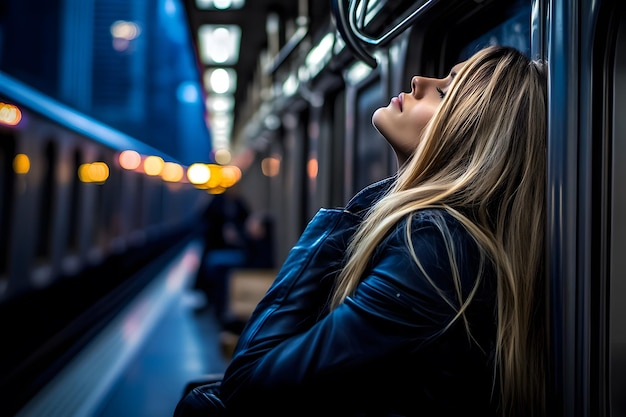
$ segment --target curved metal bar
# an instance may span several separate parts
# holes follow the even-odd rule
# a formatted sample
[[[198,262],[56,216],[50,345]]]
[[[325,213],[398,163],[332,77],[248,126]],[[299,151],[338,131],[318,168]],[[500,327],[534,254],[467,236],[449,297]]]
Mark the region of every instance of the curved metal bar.
[[[429,0],[420,6],[398,24],[383,35],[377,38],[370,37],[362,31],[364,19],[361,19],[360,26],[356,22],[357,18],[356,13],[359,4],[362,3],[362,0],[357,0],[349,3],[349,12],[348,21],[352,33],[361,41],[370,45],[377,46],[393,39],[405,30],[417,19],[418,15],[424,12],[434,5],[438,0]],[[362,14],[364,17],[367,6],[367,0]]]
[[[354,32],[347,27],[348,19],[346,15],[346,5],[351,0],[331,0],[331,9],[335,17],[337,29],[348,47],[356,57],[372,68],[376,68],[378,61],[368,53],[364,49],[353,36]]]

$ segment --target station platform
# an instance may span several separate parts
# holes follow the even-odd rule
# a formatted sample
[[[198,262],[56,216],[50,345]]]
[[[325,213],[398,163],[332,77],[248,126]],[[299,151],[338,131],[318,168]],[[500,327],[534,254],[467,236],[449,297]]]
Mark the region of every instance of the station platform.
[[[197,312],[197,306],[205,301],[191,289],[201,254],[201,242],[192,239],[182,250],[123,310],[42,389],[17,413],[15,417],[171,417],[187,383],[205,374],[223,372],[227,364],[219,339],[220,329],[210,310]]]

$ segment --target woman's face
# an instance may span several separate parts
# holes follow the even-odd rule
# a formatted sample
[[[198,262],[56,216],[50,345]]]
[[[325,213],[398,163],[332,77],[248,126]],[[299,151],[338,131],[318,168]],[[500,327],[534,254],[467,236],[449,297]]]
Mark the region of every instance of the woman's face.
[[[372,118],[373,125],[383,135],[393,148],[401,166],[416,148],[424,128],[439,106],[458,71],[460,70],[464,63],[455,65],[447,77],[440,79],[414,76],[411,81],[411,93],[400,93],[397,97],[393,97],[387,107],[380,108],[375,111]]]

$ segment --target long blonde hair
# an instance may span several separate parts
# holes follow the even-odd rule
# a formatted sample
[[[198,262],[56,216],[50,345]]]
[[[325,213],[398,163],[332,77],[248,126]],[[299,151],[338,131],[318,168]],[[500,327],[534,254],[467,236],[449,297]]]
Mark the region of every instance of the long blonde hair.
[[[346,263],[339,275],[331,303],[333,309],[355,290],[377,245],[401,219],[420,209],[435,207],[444,209],[461,222],[478,243],[484,258],[492,260],[497,272],[497,332],[496,369],[499,374],[501,396],[504,415],[540,415],[545,413],[545,369],[547,365],[547,342],[545,246],[545,199],[547,111],[546,74],[542,63],[532,60],[511,47],[491,46],[474,54],[458,72],[441,105],[425,130],[413,155],[401,169],[392,188],[370,211],[349,246]],[[460,300],[461,308],[455,320],[463,316],[470,299]]]

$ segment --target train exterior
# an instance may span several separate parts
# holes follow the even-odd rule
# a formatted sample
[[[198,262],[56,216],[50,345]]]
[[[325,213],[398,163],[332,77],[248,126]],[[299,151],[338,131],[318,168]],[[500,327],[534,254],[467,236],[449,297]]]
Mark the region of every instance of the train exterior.
[[[335,0],[324,2],[314,0],[303,6],[305,33],[295,31],[292,39],[284,39],[270,70],[260,60],[248,97],[234,130],[242,176],[240,184],[255,210],[269,213],[275,220],[276,263],[281,263],[319,207],[342,207],[359,188],[395,173],[396,163],[392,150],[371,124],[372,112],[409,87],[410,77],[415,74],[440,77],[478,48],[490,44],[513,45],[532,57],[546,60],[549,69],[548,214],[547,224],[552,373],[550,399],[551,415],[562,417],[626,417],[626,244],[626,221],[619,216],[626,211],[626,118],[619,115],[626,113],[626,12],[619,1],[603,0]],[[0,307],[51,286],[54,282],[85,274],[111,255],[131,257],[154,242],[176,235],[176,241],[184,241],[208,195],[185,183],[170,184],[139,172],[122,169],[116,159],[123,150],[133,147],[143,155],[169,156],[119,132],[43,98],[35,100],[29,87],[0,73],[0,101],[17,105],[29,127],[0,126]],[[82,164],[106,161],[111,179],[101,186],[80,181],[75,174]],[[29,155],[31,168],[27,175],[19,172],[19,155]],[[70,279],[76,286],[69,292],[87,291],[88,285]],[[0,117],[12,117],[13,107],[0,108]],[[194,0],[185,2],[189,15],[197,12]],[[15,377],[0,389],[20,381]]]
[[[1,76],[0,117],[9,122],[21,118],[20,127],[0,126],[0,321],[3,333],[0,362],[2,398],[7,410],[25,400],[65,363],[68,353],[80,348],[96,330],[148,282],[149,276],[139,276],[138,272],[158,256],[173,256],[175,250],[195,235],[199,215],[209,195],[183,179],[183,166],[172,161],[171,157],[122,133],[61,105],[7,76]],[[134,154],[138,163],[147,158],[164,161],[177,167],[180,175],[177,181],[168,181],[141,168],[124,168],[121,156],[125,152]]]
[[[75,35],[90,27],[85,19],[79,27],[54,24],[61,13],[60,1],[39,6],[33,2],[7,1],[0,6],[0,241],[0,399],[0,415],[11,415],[69,361],[118,311],[150,281],[150,274],[142,271],[150,265],[153,274],[197,233],[199,215],[211,195],[191,184],[184,172],[194,162],[209,162],[209,132],[200,110],[188,101],[175,100],[167,92],[179,77],[185,79],[193,90],[193,80],[184,73],[194,66],[191,44],[186,49],[165,44],[166,37],[155,24],[152,31],[159,32],[159,50],[176,53],[180,61],[174,69],[160,73],[160,88],[143,88],[144,96],[130,93],[132,82],[150,83],[150,75],[137,76],[138,64],[152,55],[145,49],[138,57],[114,50],[94,64],[94,74],[88,70],[87,55],[104,40],[82,35],[66,39],[74,54],[61,54],[59,43],[63,27]],[[86,1],[65,11],[69,21],[77,24],[81,12],[90,13]],[[120,83],[107,75],[124,67],[123,63],[132,69]],[[153,103],[160,93],[161,104],[147,111],[132,106],[138,102]],[[196,131],[199,146],[185,150],[183,136],[193,136]],[[146,124],[134,124],[134,135],[120,129],[145,116]],[[155,146],[145,138],[163,137],[168,146]],[[59,70],[71,60],[80,65],[63,73]],[[147,160],[167,169],[151,172]],[[108,117],[96,117],[95,110],[107,109]],[[129,6],[123,2],[108,9],[126,10]],[[86,88],[91,78],[96,80],[94,89]],[[185,124],[181,115],[194,115]],[[155,123],[155,114],[167,123]],[[80,94],[91,90],[92,98]],[[181,33],[186,33],[181,18]],[[154,111],[165,108],[165,114]],[[181,132],[173,136],[173,128]]]

